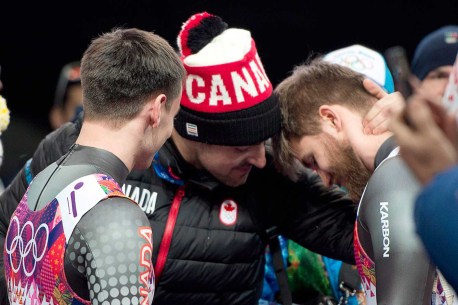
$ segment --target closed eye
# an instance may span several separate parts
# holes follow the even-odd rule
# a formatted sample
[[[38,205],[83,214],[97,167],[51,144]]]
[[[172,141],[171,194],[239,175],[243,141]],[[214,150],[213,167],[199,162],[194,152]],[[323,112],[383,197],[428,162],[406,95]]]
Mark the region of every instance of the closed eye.
[[[238,152],[244,152],[248,151],[249,147],[247,146],[237,146],[239,147],[235,147],[235,150]]]
[[[306,158],[308,159],[302,161],[302,163],[304,166],[309,168],[313,170],[317,170],[318,168],[318,166],[314,157],[313,156],[309,158]]]
[[[429,79],[437,79],[435,80],[442,79],[448,79],[450,75],[449,73],[445,72],[435,72],[437,73],[433,73],[430,75],[426,77]]]

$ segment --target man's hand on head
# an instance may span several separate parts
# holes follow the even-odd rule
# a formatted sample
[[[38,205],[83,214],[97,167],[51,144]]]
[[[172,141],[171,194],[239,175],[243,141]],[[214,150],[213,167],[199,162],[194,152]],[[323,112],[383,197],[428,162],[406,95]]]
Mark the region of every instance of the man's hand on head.
[[[402,95],[398,92],[396,92],[389,94],[385,91],[373,81],[369,79],[364,79],[363,84],[364,88],[372,95],[378,99],[378,100],[365,116],[363,120],[364,134],[379,134],[389,130],[389,124],[394,115],[401,112],[404,109],[405,101]]]

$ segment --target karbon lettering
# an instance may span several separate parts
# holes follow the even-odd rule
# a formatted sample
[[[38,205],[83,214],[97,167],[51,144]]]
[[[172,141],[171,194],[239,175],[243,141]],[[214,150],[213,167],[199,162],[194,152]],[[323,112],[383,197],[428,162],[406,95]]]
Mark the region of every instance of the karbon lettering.
[[[390,246],[390,242],[389,217],[389,213],[388,202],[380,202],[380,207],[381,221],[382,227],[381,227],[383,239],[383,257],[389,257]]]

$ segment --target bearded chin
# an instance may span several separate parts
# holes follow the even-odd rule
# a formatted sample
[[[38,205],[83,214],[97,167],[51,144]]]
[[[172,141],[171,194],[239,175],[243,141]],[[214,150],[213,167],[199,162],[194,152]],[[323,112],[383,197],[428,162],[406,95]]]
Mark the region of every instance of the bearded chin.
[[[360,160],[351,146],[348,142],[340,143],[330,135],[324,134],[325,148],[329,155],[330,164],[333,164],[331,171],[336,181],[342,181],[344,185],[343,186],[348,190],[348,194],[352,201],[358,204],[364,191],[364,189],[371,175],[371,173]]]
[[[348,179],[348,184],[346,187],[348,190],[350,199],[355,203],[359,203],[360,200],[364,191],[365,187],[370,176],[369,172],[363,171],[365,172],[360,172],[356,178],[355,174],[354,174],[349,177],[352,177]]]
[[[348,190],[348,194],[352,201],[358,204],[361,198],[364,191],[366,185],[372,173],[364,166],[350,146],[346,147],[341,147],[340,154],[335,156],[335,164],[337,165],[334,170],[337,177],[344,178],[340,180],[345,182],[344,187]]]

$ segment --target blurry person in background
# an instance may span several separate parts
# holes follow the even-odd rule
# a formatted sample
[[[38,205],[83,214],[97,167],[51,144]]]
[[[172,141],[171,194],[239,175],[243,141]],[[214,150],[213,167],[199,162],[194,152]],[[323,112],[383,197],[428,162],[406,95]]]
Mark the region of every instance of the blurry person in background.
[[[49,114],[49,121],[52,129],[56,129],[66,122],[73,121],[76,116],[82,111],[82,92],[80,76],[80,61],[74,61],[67,64],[62,68],[57,85],[56,89],[54,102]]]
[[[412,74],[417,77],[420,81],[419,85],[423,91],[432,96],[442,97],[446,88],[458,50],[458,25],[445,25],[428,34],[420,41],[415,50],[411,64]],[[436,98],[431,98],[431,100],[439,100]]]
[[[8,108],[7,107],[5,98],[2,95],[3,84],[1,80],[1,65],[0,67],[0,135],[8,127],[10,120],[10,113]],[[3,162],[3,145],[0,137],[0,167]],[[6,300],[6,295],[0,295],[0,304],[4,304]],[[1,194],[4,190],[4,185],[2,180],[0,178],[0,192]],[[0,290],[6,290],[5,284],[2,281],[0,284]]]
[[[74,61],[64,65],[60,73],[55,92],[54,101],[49,112],[49,127],[41,124],[37,124],[37,121],[24,116],[24,114],[16,112],[16,115],[12,119],[8,132],[2,137],[2,141],[5,145],[5,150],[2,149],[2,155],[6,161],[1,168],[1,178],[6,188],[9,185],[16,174],[26,162],[30,162],[33,153],[40,141],[49,132],[49,128],[55,130],[63,124],[72,120],[82,113],[82,94],[80,76],[80,61]],[[21,104],[21,100],[19,99],[15,102]],[[65,150],[70,147],[66,145]],[[21,142],[16,139],[23,139]]]
[[[10,112],[7,106],[6,99],[2,96],[1,92],[3,88],[3,84],[0,79],[0,136],[7,128],[10,122]],[[0,167],[3,162],[3,156],[4,154],[3,145],[0,137]],[[0,180],[0,194],[4,189],[4,185],[1,179]],[[0,77],[1,79],[1,65],[0,67]]]

